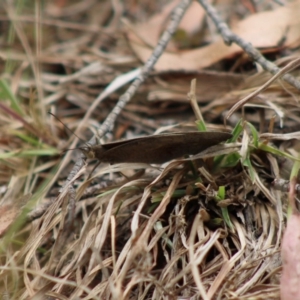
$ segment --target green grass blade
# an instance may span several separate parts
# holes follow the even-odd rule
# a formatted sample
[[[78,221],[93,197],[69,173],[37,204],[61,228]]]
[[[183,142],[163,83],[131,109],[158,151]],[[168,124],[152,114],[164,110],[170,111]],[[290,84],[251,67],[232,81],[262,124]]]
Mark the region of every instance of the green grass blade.
[[[19,101],[12,92],[6,81],[7,80],[1,79],[0,82],[0,97],[4,99],[8,99],[9,100],[11,104],[11,108],[16,112],[23,116],[24,114],[23,109],[22,111],[20,104],[19,106]]]
[[[232,229],[233,227],[233,225],[230,219],[229,212],[227,207],[221,207],[221,211],[223,218],[225,222],[228,226],[228,227]],[[225,186],[220,186],[218,192],[217,196],[216,197],[217,202],[224,200],[226,195],[225,188]]]

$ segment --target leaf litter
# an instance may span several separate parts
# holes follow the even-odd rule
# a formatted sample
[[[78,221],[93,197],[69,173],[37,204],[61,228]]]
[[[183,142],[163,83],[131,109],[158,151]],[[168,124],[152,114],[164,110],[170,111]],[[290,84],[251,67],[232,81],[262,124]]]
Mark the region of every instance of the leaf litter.
[[[197,77],[197,84],[193,91],[208,130],[224,130],[223,119],[230,113],[226,127],[234,135],[228,144],[216,146],[189,159],[180,159],[161,165],[131,164],[101,165],[91,174],[94,162],[88,162],[67,185],[63,185],[80,156],[79,150],[67,151],[64,156],[57,154],[78,146],[78,139],[64,130],[59,122],[44,113],[48,110],[55,114],[84,140],[88,141],[113,108],[124,87],[140,74],[141,63],[148,58],[165,26],[171,8],[159,2],[148,1],[148,10],[130,1],[122,6],[119,2],[80,1],[76,3],[60,1],[48,3],[39,11],[31,7],[13,7],[8,3],[0,12],[3,28],[10,29],[14,34],[3,46],[0,51],[3,74],[0,87],[1,98],[0,133],[1,152],[0,177],[1,212],[0,225],[1,242],[0,293],[4,299],[278,299],[280,294],[281,259],[279,255],[288,207],[285,190],[294,191],[292,185],[286,190],[271,182],[282,177],[284,186],[298,160],[299,120],[298,90],[257,66],[250,68],[242,49],[226,46],[207,25],[204,11],[196,1],[186,14],[180,30],[184,32],[184,41],[175,36],[148,78],[118,118],[105,141],[135,137],[165,130],[195,130],[195,119],[187,97],[191,80]],[[236,9],[231,8],[228,19],[239,35],[261,49],[267,57],[283,68],[289,64],[296,68],[298,33],[298,0],[286,6],[258,7],[250,12],[240,3]],[[298,259],[292,236],[298,234],[292,225],[297,214],[293,213],[284,238],[292,241],[283,242],[283,260],[286,265],[296,266]],[[283,274],[281,287],[285,287],[294,282],[295,276]],[[204,42],[196,48],[192,43],[193,35]],[[143,38],[138,47],[133,38],[133,32]],[[34,34],[37,25],[44,38]],[[127,15],[127,22],[119,22],[122,14]],[[220,0],[215,7],[222,11],[222,4]],[[200,158],[205,159],[205,165],[197,163]],[[231,109],[238,101],[241,108]],[[296,76],[297,69],[291,72]]]

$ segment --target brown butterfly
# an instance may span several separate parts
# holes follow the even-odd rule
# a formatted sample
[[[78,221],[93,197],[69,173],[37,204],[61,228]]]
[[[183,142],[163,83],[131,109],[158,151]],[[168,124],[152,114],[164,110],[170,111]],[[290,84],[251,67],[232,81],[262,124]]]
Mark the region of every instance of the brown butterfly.
[[[210,147],[218,144],[232,137],[231,133],[219,132],[179,132],[175,133],[169,133],[131,139],[130,140],[118,141],[101,145],[88,146],[79,148],[89,159],[97,159],[101,162],[114,163],[147,163],[160,164],[187,155],[194,155]]]

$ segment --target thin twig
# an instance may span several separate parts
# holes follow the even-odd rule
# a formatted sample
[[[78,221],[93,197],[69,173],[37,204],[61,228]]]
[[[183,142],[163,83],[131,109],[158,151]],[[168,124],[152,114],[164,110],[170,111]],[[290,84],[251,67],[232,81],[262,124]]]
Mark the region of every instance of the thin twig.
[[[200,4],[205,10],[207,14],[212,20],[219,31],[224,41],[228,45],[232,45],[230,44],[235,43],[241,47],[249,56],[252,60],[256,62],[263,67],[263,69],[269,72],[274,75],[280,71],[280,68],[273,63],[264,58],[261,53],[248,42],[244,41],[243,39],[232,32],[226,23],[222,21],[216,10],[208,1],[204,0],[197,0]],[[289,74],[285,74],[282,78],[293,86],[300,90],[300,82],[293,76]]]

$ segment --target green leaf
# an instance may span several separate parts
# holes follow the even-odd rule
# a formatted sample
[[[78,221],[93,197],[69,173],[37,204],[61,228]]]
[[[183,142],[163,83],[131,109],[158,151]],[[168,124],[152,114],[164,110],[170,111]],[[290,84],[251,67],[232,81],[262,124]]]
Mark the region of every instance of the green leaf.
[[[217,196],[219,200],[224,200],[225,198],[225,187],[224,186],[220,186],[218,192]]]
[[[250,128],[253,138],[253,143],[256,148],[258,148],[258,147],[259,142],[258,133],[256,129],[251,123],[247,122],[247,124]]]
[[[240,159],[240,154],[236,152],[235,153],[231,153],[226,155],[222,155],[214,157],[214,167],[215,171],[217,168],[224,168],[236,166]],[[236,141],[238,138],[243,129],[244,128],[240,125],[241,123],[241,119],[238,124],[236,126],[232,133],[233,137],[228,140],[229,144],[231,142],[236,142]]]
[[[223,208],[223,206],[221,209],[222,215],[226,224],[227,224],[230,229],[234,229],[232,228],[234,227],[230,219],[229,212],[228,213],[228,209],[227,207]]]
[[[247,156],[243,162],[243,165],[246,167],[252,182],[253,184],[255,181],[255,171],[253,167],[251,162],[249,153],[247,153]]]
[[[197,129],[201,132],[206,132],[207,130],[206,126],[204,122],[200,120],[198,120],[195,122],[196,124]]]
[[[232,134],[233,136],[230,140],[229,138],[229,142],[236,142],[238,138],[242,132],[243,130],[243,126],[241,125],[242,123],[242,119],[240,119],[239,122],[238,122],[233,130]]]
[[[214,158],[214,169],[221,168],[227,168],[236,166],[239,163],[240,159],[240,154],[236,152],[234,153],[230,153],[232,154],[218,156]]]
[[[258,147],[258,149],[259,149],[272,154],[289,158],[295,161],[300,161],[300,159],[298,159],[295,157],[285,152],[281,151],[280,150],[273,147],[269,145],[264,143],[260,143]]]

